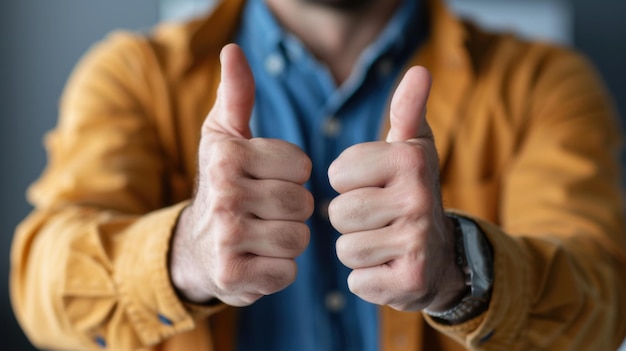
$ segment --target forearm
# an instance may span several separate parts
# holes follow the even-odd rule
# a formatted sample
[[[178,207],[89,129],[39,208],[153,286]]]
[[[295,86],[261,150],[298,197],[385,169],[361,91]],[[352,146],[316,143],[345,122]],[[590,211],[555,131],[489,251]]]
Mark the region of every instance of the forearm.
[[[575,237],[512,237],[494,225],[484,222],[479,222],[494,247],[495,271],[495,281],[489,310],[479,317],[461,325],[444,326],[429,318],[430,323],[442,332],[450,335],[464,344],[478,350],[512,350],[573,348],[582,350],[599,349],[616,349],[623,338],[624,328],[624,317],[620,315],[626,289],[624,274],[617,267],[618,259],[610,253],[589,242]]]
[[[19,228],[14,242],[12,255],[11,290],[14,308],[21,324],[33,342],[39,346],[58,349],[97,349],[102,341],[109,347],[128,350],[156,345],[166,338],[194,327],[194,319],[178,299],[171,285],[167,268],[167,256],[172,229],[184,203],[143,216],[131,216],[81,207],[73,207],[54,213],[41,211],[33,213]]]

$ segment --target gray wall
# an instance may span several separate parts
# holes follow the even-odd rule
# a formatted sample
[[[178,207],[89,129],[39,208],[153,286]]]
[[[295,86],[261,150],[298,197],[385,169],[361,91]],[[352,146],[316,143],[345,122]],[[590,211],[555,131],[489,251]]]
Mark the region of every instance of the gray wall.
[[[596,65],[613,95],[622,120],[622,129],[625,130],[626,122],[626,1],[620,0],[598,0],[594,1],[584,0],[572,0],[575,15],[574,28],[575,46],[589,57]],[[626,151],[622,155],[622,163],[626,166]],[[626,171],[621,178],[626,185]],[[626,340],[621,350],[626,351]]]
[[[37,0],[0,1],[0,104],[3,116],[0,120],[0,161],[4,166],[0,176],[0,193],[2,197],[0,204],[0,257],[5,258],[0,261],[0,328],[2,336],[0,350],[31,350],[16,324],[11,312],[8,297],[8,261],[11,238],[15,225],[27,214],[29,207],[24,199],[24,190],[39,174],[45,162],[45,156],[41,143],[41,136],[55,124],[57,101],[65,80],[71,69],[80,56],[90,45],[114,28],[148,28],[158,19],[158,0],[116,0],[100,1],[66,0],[45,1]],[[572,0],[574,11],[574,44],[595,61],[615,96],[622,114],[626,114],[626,74],[623,69],[626,62],[626,3],[622,0]]]
[[[55,124],[57,103],[61,90],[72,67],[88,47],[114,28],[148,28],[156,22],[158,17],[158,0],[109,0],[105,1],[61,0],[47,1],[33,0],[0,1],[0,104],[1,108],[0,129],[0,161],[3,166],[0,175],[0,236],[0,306],[0,350],[32,350],[17,325],[11,312],[8,296],[9,251],[13,230],[18,221],[27,214],[29,207],[24,199],[24,190],[40,173],[45,161],[45,156],[41,140],[43,134]]]

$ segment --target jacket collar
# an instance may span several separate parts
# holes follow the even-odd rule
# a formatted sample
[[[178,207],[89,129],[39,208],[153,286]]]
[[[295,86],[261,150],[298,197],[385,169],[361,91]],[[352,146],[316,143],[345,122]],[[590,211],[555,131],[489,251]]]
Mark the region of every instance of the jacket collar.
[[[171,43],[174,53],[188,53],[188,55],[176,55],[172,59],[173,69],[177,72],[182,73],[186,72],[198,62],[209,56],[217,56],[223,47],[232,41],[238,27],[246,0],[220,0],[208,15],[197,18],[184,24],[164,24],[158,27],[154,35],[158,39]]]
[[[433,83],[427,107],[427,118],[435,136],[435,141],[439,155],[440,167],[443,173],[454,136],[457,131],[463,116],[462,106],[464,105],[468,90],[473,84],[475,76],[473,69],[474,65],[468,49],[468,33],[465,26],[438,0],[430,1],[433,22],[431,27],[432,31],[429,39],[415,59],[414,63],[422,65],[430,69],[433,79]]]

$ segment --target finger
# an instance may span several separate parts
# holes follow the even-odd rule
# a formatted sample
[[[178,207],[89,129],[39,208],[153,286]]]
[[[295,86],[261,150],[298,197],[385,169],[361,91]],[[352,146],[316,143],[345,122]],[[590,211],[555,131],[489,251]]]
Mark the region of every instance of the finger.
[[[254,106],[255,86],[254,78],[250,67],[242,50],[236,44],[229,44],[223,48],[220,55],[221,65],[221,81],[218,90],[216,103],[214,107],[207,118],[205,125],[206,129],[223,133],[233,137],[251,138],[251,133],[249,125],[252,111]]]
[[[412,144],[400,143],[371,142],[355,145],[345,150],[329,167],[328,175],[331,186],[338,192],[342,193],[364,187],[384,187],[390,184],[398,174],[405,171],[413,174],[420,171],[426,156],[424,150]]]
[[[250,140],[250,155],[243,165],[244,171],[254,178],[261,179],[270,179],[283,180],[299,184],[304,184],[310,178],[312,167],[311,159],[297,146],[291,143],[281,140],[275,139],[255,138]]]
[[[400,267],[401,263],[397,261],[392,261],[391,263],[377,266],[353,270],[348,277],[348,286],[351,292],[363,299],[369,302],[381,305],[388,305],[394,308],[405,310],[417,310],[425,308],[435,298],[434,291],[426,282],[424,278],[425,273],[419,269],[419,263],[415,262],[413,266]]]
[[[403,201],[389,188],[366,187],[357,189],[341,194],[331,201],[328,209],[329,219],[334,228],[342,234],[346,234],[371,230],[382,228],[388,225],[401,214],[402,206]]]
[[[245,189],[243,192],[242,210],[264,220],[278,220],[297,221],[304,222],[312,215],[314,207],[314,202],[312,194],[302,186],[291,182],[276,180],[267,180],[249,179],[242,182]]]
[[[340,236],[336,242],[336,252],[339,259],[344,265],[352,269],[358,269],[378,266],[394,260],[406,252],[406,246],[401,237],[394,236],[389,227],[377,230],[353,233]]]
[[[216,283],[216,288],[220,300],[229,305],[234,306],[246,306],[251,304],[263,296],[272,294],[285,288],[294,281],[297,273],[297,267],[295,261],[291,259],[275,258],[261,256],[250,255],[241,257],[230,264],[228,272],[224,274],[223,278]]]
[[[386,138],[386,142],[393,142],[406,141],[417,137],[421,137],[427,134],[427,126],[425,122],[425,113],[426,105],[431,85],[431,77],[428,71],[424,67],[418,66],[414,66],[408,70],[399,85],[392,98],[390,109],[390,129]]]
[[[376,266],[358,269],[353,270],[349,275],[347,281],[348,287],[351,292],[368,302],[380,305],[387,305],[389,302],[387,297],[390,293],[390,292],[395,290],[395,287],[388,277],[396,275],[391,266],[387,265],[379,265]]]
[[[297,267],[295,261],[291,259],[275,258],[260,256],[253,256],[246,264],[244,268],[248,274],[248,286],[251,291],[264,295],[269,295],[277,292],[285,288],[295,280],[297,272]]]
[[[242,253],[249,253],[260,256],[268,257],[293,259],[300,255],[307,247],[310,239],[310,231],[307,225],[301,222],[285,221],[250,220],[246,226],[246,235],[242,240],[242,244],[238,249]]]
[[[330,184],[337,192],[342,193],[355,189],[365,187],[383,187],[393,176],[394,172],[389,164],[388,151],[388,144],[383,142],[369,142],[352,146],[342,152],[330,165],[328,171],[328,175]]]

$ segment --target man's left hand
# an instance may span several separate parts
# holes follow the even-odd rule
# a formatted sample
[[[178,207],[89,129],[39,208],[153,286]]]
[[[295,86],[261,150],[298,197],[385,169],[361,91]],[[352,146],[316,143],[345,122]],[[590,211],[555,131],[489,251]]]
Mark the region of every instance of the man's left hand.
[[[331,223],[343,235],[337,240],[336,249],[339,260],[353,270],[348,278],[348,286],[353,293],[367,301],[401,310],[444,310],[457,302],[466,288],[461,270],[455,261],[454,226],[443,210],[439,186],[439,163],[432,133],[425,119],[425,108],[431,84],[429,72],[422,67],[413,67],[406,74],[394,94],[390,109],[390,128],[386,141],[359,144],[345,150],[331,165],[328,172],[331,185],[340,195],[330,203],[329,214]]]

